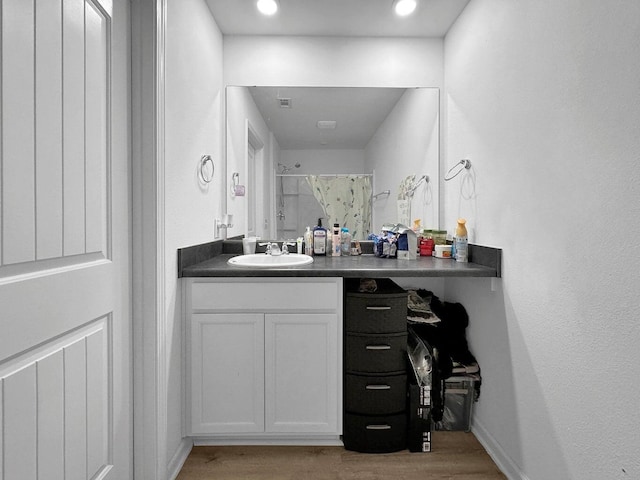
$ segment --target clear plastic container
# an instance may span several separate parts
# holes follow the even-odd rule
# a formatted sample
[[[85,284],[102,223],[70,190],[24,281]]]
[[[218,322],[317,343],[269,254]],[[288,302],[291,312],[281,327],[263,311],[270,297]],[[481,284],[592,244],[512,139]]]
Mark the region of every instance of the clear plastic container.
[[[351,242],[352,238],[348,228],[343,227],[341,231],[341,256],[351,256]]]
[[[447,231],[445,230],[433,230],[432,233],[432,237],[434,241],[435,245],[446,245],[447,243],[446,239],[447,237]]]

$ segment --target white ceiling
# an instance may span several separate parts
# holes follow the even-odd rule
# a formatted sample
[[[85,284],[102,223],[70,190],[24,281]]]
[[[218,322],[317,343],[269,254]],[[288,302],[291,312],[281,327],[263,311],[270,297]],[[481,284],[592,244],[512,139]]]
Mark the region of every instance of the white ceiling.
[[[408,37],[443,37],[470,0],[419,0],[418,8],[412,16],[404,18],[397,17],[392,11],[392,0],[278,0],[280,4],[279,10],[273,17],[265,17],[256,10],[256,0],[206,0],[218,26],[224,35],[294,35],[339,36]]]

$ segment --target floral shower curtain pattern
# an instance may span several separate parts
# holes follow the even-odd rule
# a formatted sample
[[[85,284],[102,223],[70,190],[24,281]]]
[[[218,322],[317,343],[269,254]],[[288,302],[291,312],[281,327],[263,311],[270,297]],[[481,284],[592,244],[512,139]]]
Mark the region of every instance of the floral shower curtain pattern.
[[[325,226],[330,229],[333,224],[337,223],[342,227],[348,228],[354,239],[365,239],[371,230],[371,198],[372,190],[370,176],[342,176],[328,177],[308,175],[307,180],[315,197],[323,209],[326,221]]]

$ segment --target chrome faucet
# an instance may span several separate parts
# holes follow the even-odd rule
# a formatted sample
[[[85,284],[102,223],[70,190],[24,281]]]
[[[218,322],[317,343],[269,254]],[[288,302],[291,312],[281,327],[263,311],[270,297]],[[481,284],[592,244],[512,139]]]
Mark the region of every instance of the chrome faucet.
[[[282,254],[283,252],[280,248],[277,242],[267,242],[263,243],[259,243],[258,245],[261,246],[266,246],[265,254],[267,255],[278,256]]]
[[[280,248],[280,247],[277,242],[274,242],[271,244],[270,253],[273,256],[278,256],[284,253]]]

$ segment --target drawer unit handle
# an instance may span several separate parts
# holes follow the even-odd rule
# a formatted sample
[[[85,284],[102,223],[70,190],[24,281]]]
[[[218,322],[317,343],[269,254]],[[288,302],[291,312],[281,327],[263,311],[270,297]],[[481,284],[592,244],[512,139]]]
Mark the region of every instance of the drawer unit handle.
[[[392,307],[388,306],[366,306],[366,310],[373,310],[377,311],[384,310],[391,310]]]
[[[390,425],[386,424],[382,424],[378,425],[367,425],[366,428],[368,430],[390,430],[392,427]]]
[[[371,384],[373,385],[366,385],[365,389],[368,390],[390,390],[391,388],[391,386],[390,385],[382,384],[375,385]]]
[[[390,350],[392,346],[388,345],[368,345],[364,348],[367,350]]]

